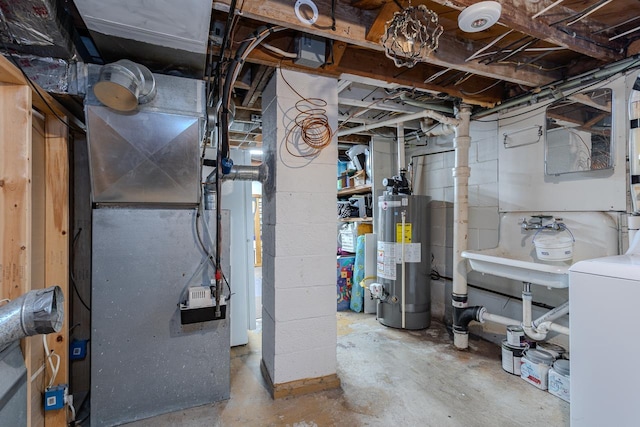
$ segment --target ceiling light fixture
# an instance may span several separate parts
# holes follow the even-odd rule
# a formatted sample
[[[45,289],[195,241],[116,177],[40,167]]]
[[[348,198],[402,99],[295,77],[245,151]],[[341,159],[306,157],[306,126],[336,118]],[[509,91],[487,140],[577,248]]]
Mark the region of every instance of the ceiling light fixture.
[[[443,31],[443,27],[438,22],[437,14],[423,5],[411,6],[400,12],[396,12],[393,18],[385,24],[385,32],[381,38],[381,42],[388,58],[392,59],[397,67],[407,66],[412,67],[419,62],[426,62],[429,56],[438,46],[438,40]]]
[[[500,3],[496,1],[482,1],[466,8],[458,15],[458,25],[461,30],[467,32],[478,32],[490,28],[500,19],[502,8]]]

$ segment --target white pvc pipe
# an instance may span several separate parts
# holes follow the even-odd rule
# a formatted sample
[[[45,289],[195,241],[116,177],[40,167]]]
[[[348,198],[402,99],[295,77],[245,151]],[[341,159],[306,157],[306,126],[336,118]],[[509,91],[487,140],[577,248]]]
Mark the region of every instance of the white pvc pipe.
[[[470,174],[469,161],[469,151],[471,139],[469,135],[471,107],[463,103],[457,113],[458,122],[453,142],[455,153],[455,165],[453,169],[454,185],[454,219],[453,230],[454,234],[453,261],[453,294],[466,296],[468,292],[467,283],[467,266],[466,261],[460,254],[467,249],[468,237],[468,182]],[[468,348],[468,335],[454,332],[454,346],[460,349]],[[466,307],[469,304],[463,303],[459,305]]]
[[[501,324],[507,326],[516,325],[520,324],[521,321],[494,314],[485,311],[482,315],[482,321],[489,321],[495,323]]]
[[[563,304],[551,310],[532,322],[532,327],[536,328],[545,322],[551,322],[569,313],[569,300]]]
[[[544,322],[544,323],[540,325],[539,329],[542,329],[543,327],[548,331],[560,333],[565,335],[568,336],[570,335],[570,328],[568,327],[549,322]]]
[[[337,132],[337,137],[359,133],[383,127],[391,126],[413,120],[421,119],[427,117],[432,118],[442,123],[456,125],[460,122],[458,119],[451,118],[431,110],[425,110],[420,112],[394,117],[394,118],[379,122],[341,130]]]
[[[518,320],[494,314],[483,311],[481,318],[481,322],[483,323],[486,321],[508,326],[521,324],[522,323]],[[570,332],[569,328],[564,326],[549,322],[544,322],[540,325],[540,329],[543,330],[559,333],[569,336]]]

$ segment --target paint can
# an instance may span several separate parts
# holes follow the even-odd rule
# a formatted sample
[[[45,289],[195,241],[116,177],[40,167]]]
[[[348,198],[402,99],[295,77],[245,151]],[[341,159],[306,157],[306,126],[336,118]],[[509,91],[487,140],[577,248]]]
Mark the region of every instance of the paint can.
[[[537,349],[543,350],[551,354],[554,359],[559,359],[563,358],[566,352],[565,348],[559,345],[547,342],[542,342],[537,345]]]
[[[511,325],[507,327],[507,343],[512,346],[521,347],[525,347],[525,335],[524,331],[522,327],[518,325]]]
[[[570,361],[562,359],[554,362],[553,366],[549,371],[548,382],[548,392],[570,403]]]
[[[553,355],[543,350],[537,349],[528,349],[521,359],[521,378],[533,385],[542,390],[547,390],[548,386],[548,377],[549,371],[554,361]]]
[[[520,370],[522,356],[525,349],[519,346],[513,346],[508,343],[507,340],[502,340],[502,368],[509,373],[515,375],[521,375],[521,368]]]

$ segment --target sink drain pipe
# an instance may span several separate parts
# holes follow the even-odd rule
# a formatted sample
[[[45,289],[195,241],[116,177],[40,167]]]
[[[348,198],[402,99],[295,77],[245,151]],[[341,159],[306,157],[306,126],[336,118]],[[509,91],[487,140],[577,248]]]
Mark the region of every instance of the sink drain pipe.
[[[468,183],[470,174],[469,161],[469,152],[471,139],[469,131],[470,127],[471,106],[462,103],[456,110],[456,116],[458,120],[453,141],[455,153],[455,165],[453,169],[454,187],[454,219],[453,276],[452,295],[454,346],[459,349],[468,349],[468,326],[470,321],[475,320],[479,321],[480,317],[481,307],[468,307],[467,269],[466,261],[461,255],[468,245]]]
[[[53,286],[48,288],[30,291],[0,307],[0,351],[12,342],[28,336],[51,333],[60,331],[62,327],[64,314],[62,289],[58,286]]]

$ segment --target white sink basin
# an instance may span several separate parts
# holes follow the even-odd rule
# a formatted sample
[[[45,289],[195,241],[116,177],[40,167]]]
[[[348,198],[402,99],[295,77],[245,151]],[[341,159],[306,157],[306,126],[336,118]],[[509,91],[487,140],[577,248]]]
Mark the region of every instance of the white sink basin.
[[[501,213],[499,234],[500,240],[496,248],[462,251],[462,257],[467,259],[471,268],[478,272],[553,288],[565,288],[569,286],[568,272],[573,263],[583,260],[604,257],[618,254],[618,238],[617,225],[610,215],[600,212],[548,212],[555,217],[561,217],[575,237],[573,260],[564,262],[546,262],[538,259],[532,241],[535,230],[522,230],[519,224],[520,218],[540,214],[535,212]]]
[[[551,265],[551,263],[547,263],[528,261],[515,258],[511,253],[506,252],[503,248],[498,247],[496,248],[481,250],[469,250],[461,252],[462,257],[467,258],[472,269],[478,272],[490,274],[511,279],[554,288],[565,288],[569,286],[568,278],[569,264],[565,265]]]

